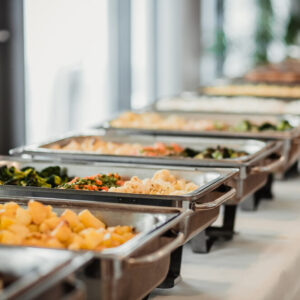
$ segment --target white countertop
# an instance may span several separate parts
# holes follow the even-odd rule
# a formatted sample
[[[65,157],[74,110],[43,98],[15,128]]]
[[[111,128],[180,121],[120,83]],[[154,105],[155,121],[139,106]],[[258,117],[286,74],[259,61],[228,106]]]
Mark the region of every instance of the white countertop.
[[[215,244],[209,254],[193,254],[188,244],[184,248],[182,271],[182,280],[175,288],[167,290],[157,289],[151,294],[150,299],[155,300],[185,299],[190,300],[261,300],[277,300],[300,299],[300,177],[285,181],[276,181],[274,187],[275,200],[270,201],[266,200],[261,202],[257,212],[250,212],[238,211],[235,228],[237,233],[232,241]]]

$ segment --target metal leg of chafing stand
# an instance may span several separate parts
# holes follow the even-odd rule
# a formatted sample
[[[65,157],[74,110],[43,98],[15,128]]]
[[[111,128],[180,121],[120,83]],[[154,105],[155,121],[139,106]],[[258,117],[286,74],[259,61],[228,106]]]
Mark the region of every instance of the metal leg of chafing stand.
[[[260,201],[265,200],[272,200],[273,198],[272,187],[274,179],[274,178],[273,174],[269,174],[268,177],[266,184],[253,195],[248,196],[240,205],[241,209],[245,211],[254,211],[258,208]]]
[[[213,226],[209,227],[205,230],[192,239],[191,245],[193,252],[198,253],[208,253],[215,241],[220,240],[227,241],[232,239],[234,234],[235,217],[236,215],[237,205],[224,205],[223,220],[223,225],[220,227]]]
[[[174,287],[181,279],[180,273],[181,269],[182,254],[183,246],[181,246],[175,250],[171,253],[170,264],[168,273],[165,279],[158,287],[159,288],[165,289]]]
[[[289,168],[290,169],[286,171],[283,176],[283,179],[286,179],[298,176],[300,172],[300,160],[298,161]]]

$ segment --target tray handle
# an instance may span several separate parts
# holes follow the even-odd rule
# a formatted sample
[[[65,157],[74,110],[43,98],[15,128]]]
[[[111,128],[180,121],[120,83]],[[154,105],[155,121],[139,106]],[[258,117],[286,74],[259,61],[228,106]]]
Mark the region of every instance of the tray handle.
[[[172,251],[173,251],[177,248],[183,244],[185,238],[184,237],[184,233],[180,232],[179,232],[177,236],[174,240],[163,247],[159,249],[152,253],[136,258],[129,258],[127,262],[132,265],[138,265],[148,263],[152,263],[157,261],[167,255],[170,255]]]
[[[231,188],[230,190],[221,196],[214,200],[206,203],[196,204],[195,205],[195,209],[198,210],[203,210],[212,209],[221,205],[227,201],[228,200],[229,200],[236,195],[236,190],[235,188]]]
[[[251,173],[257,173],[264,172],[271,173],[277,170],[277,169],[285,164],[286,160],[284,156],[281,156],[277,159],[276,159],[272,162],[266,165],[262,166],[257,166],[252,168]]]
[[[177,248],[182,245],[185,239],[184,233],[180,232],[178,232],[177,237],[172,241],[166,245],[152,253],[140,257],[134,258],[130,258],[127,260],[128,264],[135,265],[137,265],[147,263],[151,263],[157,261],[165,256],[170,254],[171,252]],[[180,224],[184,219],[193,213],[192,209],[187,209],[178,216],[174,221],[176,224]]]

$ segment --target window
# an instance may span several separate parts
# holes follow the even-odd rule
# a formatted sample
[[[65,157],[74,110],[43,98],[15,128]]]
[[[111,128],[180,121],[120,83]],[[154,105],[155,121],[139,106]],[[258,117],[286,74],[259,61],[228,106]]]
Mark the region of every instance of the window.
[[[70,130],[86,128],[98,124],[107,117],[109,103],[108,98],[109,71],[108,60],[108,0],[25,0],[24,5],[25,61],[27,143],[37,142],[65,133]]]

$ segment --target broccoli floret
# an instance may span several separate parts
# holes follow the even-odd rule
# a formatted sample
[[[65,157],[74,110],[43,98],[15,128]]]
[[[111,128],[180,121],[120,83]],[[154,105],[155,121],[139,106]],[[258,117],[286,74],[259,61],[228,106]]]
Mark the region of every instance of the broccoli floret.
[[[293,126],[286,120],[282,120],[277,124],[276,129],[279,131],[283,131],[288,130],[293,128]]]
[[[261,131],[272,130],[276,130],[276,126],[268,122],[264,122],[266,123],[262,123],[259,127],[258,125],[258,130]]]
[[[251,131],[253,127],[253,126],[250,121],[246,120],[241,121],[239,124],[236,125],[235,130],[244,132],[247,131]]]
[[[12,178],[13,174],[10,172],[9,168],[5,165],[1,167],[0,168],[0,180],[4,182]]]
[[[60,177],[56,175],[51,175],[51,176],[47,178],[46,182],[52,186],[52,187],[56,187],[62,184],[63,184],[61,177]]]
[[[186,157],[191,157],[191,158],[196,156],[199,152],[200,151],[196,151],[190,148],[185,148],[183,152],[182,153],[183,156]]]
[[[51,166],[46,168],[45,168],[39,172],[39,175],[43,177],[49,177],[53,175],[60,176],[61,174],[61,168],[58,166]]]

